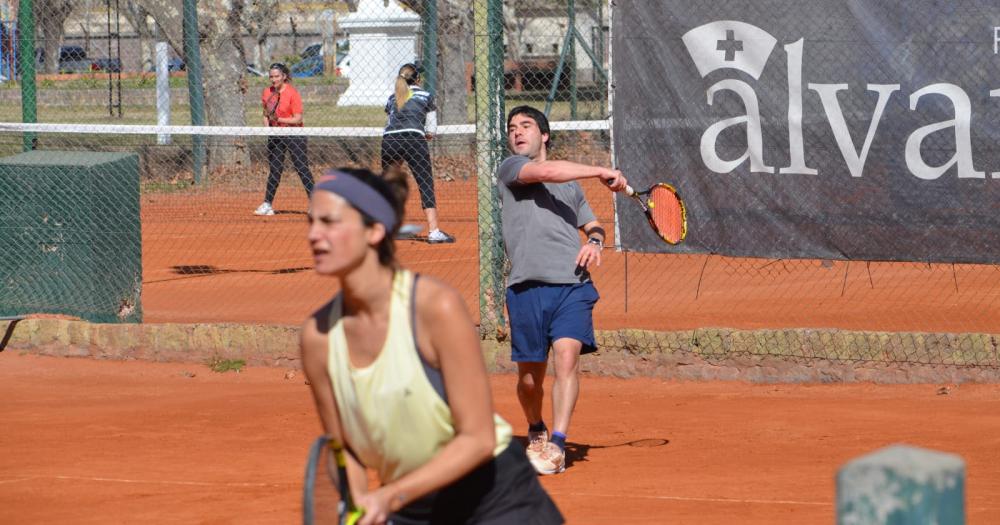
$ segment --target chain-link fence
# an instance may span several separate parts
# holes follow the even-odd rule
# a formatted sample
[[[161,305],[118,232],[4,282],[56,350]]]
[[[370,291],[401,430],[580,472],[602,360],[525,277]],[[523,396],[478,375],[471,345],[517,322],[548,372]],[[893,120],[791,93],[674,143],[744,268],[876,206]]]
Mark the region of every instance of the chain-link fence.
[[[458,288],[477,315],[485,337],[506,334],[503,296],[506,271],[494,171],[506,154],[505,111],[528,103],[549,114],[555,146],[549,157],[605,166],[612,165],[610,87],[615,85],[611,56],[611,4],[597,0],[476,2],[369,0],[330,3],[314,11],[294,2],[222,2],[202,2],[185,17],[180,6],[148,1],[111,3],[112,37],[122,48],[119,72],[98,68],[82,74],[38,71],[34,83],[21,77],[0,88],[0,152],[11,166],[28,150],[48,170],[45,178],[17,170],[17,180],[4,176],[0,222],[5,248],[1,315],[50,311],[96,320],[297,324],[334,293],[335,282],[314,276],[306,237],[307,187],[328,168],[351,165],[379,171],[386,163],[400,163],[414,177],[398,254],[404,265],[435,276]],[[742,355],[1000,366],[993,334],[998,313],[998,267],[990,265],[729,257],[705,253],[653,254],[607,249],[593,276],[602,298],[594,312],[603,347],[638,352],[684,352],[707,358]],[[582,184],[592,208],[609,233],[608,245],[617,246],[614,203],[607,189],[589,181]],[[55,49],[78,42],[81,27],[96,28],[95,15],[70,11]],[[291,89],[274,101],[271,73],[288,69]],[[184,22],[196,25],[201,63],[185,43]],[[156,37],[168,43],[164,76],[156,79]],[[54,187],[77,192],[80,198],[48,202]],[[79,166],[126,163],[96,176]],[[64,285],[41,285],[53,275],[51,268],[63,268]],[[124,12],[139,6],[146,29]],[[54,15],[38,9],[53,2],[35,1],[35,18]],[[105,159],[85,159],[80,153],[112,155]],[[201,75],[200,94],[187,80]],[[0,49],[8,54],[6,35],[0,35]],[[88,61],[96,52],[84,45]]]

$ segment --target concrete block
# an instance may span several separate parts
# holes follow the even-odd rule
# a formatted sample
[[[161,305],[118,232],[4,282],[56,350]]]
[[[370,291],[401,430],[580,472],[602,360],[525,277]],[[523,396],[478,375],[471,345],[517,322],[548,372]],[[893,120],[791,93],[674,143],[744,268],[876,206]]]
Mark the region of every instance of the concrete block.
[[[855,459],[844,465],[837,474],[837,525],[892,525],[896,524],[961,525],[965,523],[964,491],[965,485],[965,463],[959,455],[901,445],[893,445]]]

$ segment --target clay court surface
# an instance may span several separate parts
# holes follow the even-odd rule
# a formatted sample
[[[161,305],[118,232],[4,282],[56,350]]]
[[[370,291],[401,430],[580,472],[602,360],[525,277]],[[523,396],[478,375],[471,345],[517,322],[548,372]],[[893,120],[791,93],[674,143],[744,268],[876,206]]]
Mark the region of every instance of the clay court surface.
[[[573,462],[564,474],[541,480],[571,523],[828,524],[834,520],[834,474],[844,462],[886,445],[900,442],[960,454],[967,463],[967,513],[969,525],[1000,522],[1000,385],[777,385],[585,377],[570,439]],[[0,523],[125,523],[288,524],[300,521],[301,480],[306,450],[319,430],[308,389],[299,373],[289,379],[281,368],[249,368],[240,373],[213,373],[205,365],[102,361],[36,356],[9,350],[0,354],[0,420]],[[493,376],[496,410],[515,424],[516,434],[525,435],[513,388],[513,376]]]
[[[935,332],[994,332],[1000,311],[1000,280],[995,266],[851,261],[775,260],[724,257],[716,255],[640,254],[604,249],[604,263],[592,272],[601,297],[594,313],[597,329],[640,328],[654,330],[683,330],[703,327],[758,328],[835,328],[857,330]],[[296,325],[335,293],[336,281],[314,275],[306,234],[306,198],[295,177],[287,174],[275,202],[278,215],[258,218],[251,213],[261,200],[255,185],[244,185],[239,192],[219,188],[166,194],[148,193],[142,196],[143,270],[142,304],[145,322],[225,322]],[[442,228],[458,237],[456,244],[430,245],[417,239],[397,242],[402,264],[446,281],[460,291],[478,320],[479,312],[479,247],[477,223],[479,209],[474,178],[435,183]],[[584,182],[589,201],[614,242],[614,216],[611,193],[594,181]],[[415,189],[408,202],[406,221],[425,226]],[[640,213],[630,202],[622,213]],[[692,223],[689,236],[697,236],[697,225]]]

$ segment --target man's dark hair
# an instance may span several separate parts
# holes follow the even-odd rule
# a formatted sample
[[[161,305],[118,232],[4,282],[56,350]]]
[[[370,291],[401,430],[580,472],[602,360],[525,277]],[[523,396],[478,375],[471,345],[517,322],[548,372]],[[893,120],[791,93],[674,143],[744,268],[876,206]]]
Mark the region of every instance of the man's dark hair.
[[[517,115],[524,115],[535,121],[541,133],[549,135],[549,139],[545,141],[546,152],[551,148],[552,139],[548,120],[544,113],[533,107],[524,105],[511,108],[507,118],[507,127],[509,128],[512,118]]]

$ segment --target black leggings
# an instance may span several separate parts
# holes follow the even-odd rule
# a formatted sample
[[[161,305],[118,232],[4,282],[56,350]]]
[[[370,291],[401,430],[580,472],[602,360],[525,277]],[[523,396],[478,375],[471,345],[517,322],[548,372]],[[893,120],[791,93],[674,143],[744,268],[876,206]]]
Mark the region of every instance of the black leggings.
[[[424,134],[417,132],[403,132],[383,135],[381,149],[381,162],[383,170],[389,165],[401,161],[406,162],[417,183],[421,198],[421,205],[424,209],[436,207],[432,166],[428,144]]]
[[[306,137],[298,136],[272,136],[267,138],[267,155],[269,170],[264,202],[272,203],[279,185],[284,167],[285,156],[286,150],[291,157],[293,165],[308,196],[312,194],[313,184],[313,178],[308,165]]]

